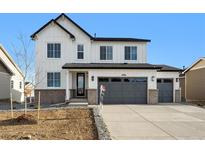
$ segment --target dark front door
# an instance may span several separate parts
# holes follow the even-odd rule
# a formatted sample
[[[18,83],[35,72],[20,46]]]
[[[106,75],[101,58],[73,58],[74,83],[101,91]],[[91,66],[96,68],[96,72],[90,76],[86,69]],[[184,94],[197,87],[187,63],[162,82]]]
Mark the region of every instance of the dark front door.
[[[85,96],[85,74],[83,73],[77,73],[77,96]]]

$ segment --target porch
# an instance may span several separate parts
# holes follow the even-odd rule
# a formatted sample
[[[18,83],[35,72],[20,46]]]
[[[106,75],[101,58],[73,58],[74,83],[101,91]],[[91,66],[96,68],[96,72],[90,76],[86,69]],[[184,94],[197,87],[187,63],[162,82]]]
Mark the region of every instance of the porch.
[[[66,101],[70,103],[88,102],[88,71],[76,70],[67,70],[66,82]]]

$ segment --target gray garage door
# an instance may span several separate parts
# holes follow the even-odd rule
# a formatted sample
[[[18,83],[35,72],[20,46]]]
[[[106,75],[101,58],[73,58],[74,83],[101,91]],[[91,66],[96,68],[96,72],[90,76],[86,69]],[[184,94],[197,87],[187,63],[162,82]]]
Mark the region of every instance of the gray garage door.
[[[121,78],[115,77],[117,78],[112,77],[114,78],[99,78],[98,81],[98,86],[100,89],[100,85],[104,85],[106,89],[106,91],[103,99],[103,103],[106,104],[146,104],[147,102],[147,78]]]
[[[164,103],[169,102],[173,102],[173,80],[171,79],[157,79],[157,88],[159,91],[158,97],[159,101],[160,102]]]

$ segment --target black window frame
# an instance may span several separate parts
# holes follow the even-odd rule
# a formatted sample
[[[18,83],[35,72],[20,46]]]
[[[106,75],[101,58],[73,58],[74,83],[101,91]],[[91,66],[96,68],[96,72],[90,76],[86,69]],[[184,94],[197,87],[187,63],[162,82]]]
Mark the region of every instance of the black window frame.
[[[97,81],[102,82],[109,82],[109,78],[103,77],[104,78],[99,78],[99,80]]]
[[[22,89],[22,82],[20,80],[19,85],[19,89]]]
[[[47,72],[47,87],[61,87],[61,73],[59,72]]]
[[[61,43],[47,43],[47,58],[61,58]]]
[[[15,88],[14,87],[14,80],[11,80],[11,89]]]
[[[122,82],[122,79],[120,78],[111,78],[111,82]]]
[[[137,46],[125,46],[124,49],[124,59],[127,60],[137,60],[137,50]],[[135,51],[135,55],[133,57],[133,54],[134,50],[132,49],[136,49]]]
[[[100,60],[113,60],[113,46],[100,46]]]
[[[78,44],[77,47],[77,59],[84,59],[84,44]],[[82,48],[80,48],[81,45]]]

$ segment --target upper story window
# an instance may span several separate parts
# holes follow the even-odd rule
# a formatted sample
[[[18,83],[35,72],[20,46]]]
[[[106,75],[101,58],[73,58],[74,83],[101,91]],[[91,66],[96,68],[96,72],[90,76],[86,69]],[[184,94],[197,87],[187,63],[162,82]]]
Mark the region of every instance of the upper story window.
[[[15,81],[11,80],[11,87],[13,90],[14,86],[14,82]]]
[[[60,87],[61,81],[60,72],[48,72],[47,75],[47,86],[50,87]]]
[[[125,46],[125,60],[137,60],[137,46]]]
[[[60,58],[61,56],[61,44],[59,43],[48,43],[47,46],[47,57],[50,58]]]
[[[19,85],[19,89],[22,89],[22,82],[20,80]]]
[[[82,44],[78,44],[77,47],[77,58],[80,59],[84,59],[84,45]]]
[[[111,46],[100,46],[100,60],[112,60],[113,58],[113,47]]]

